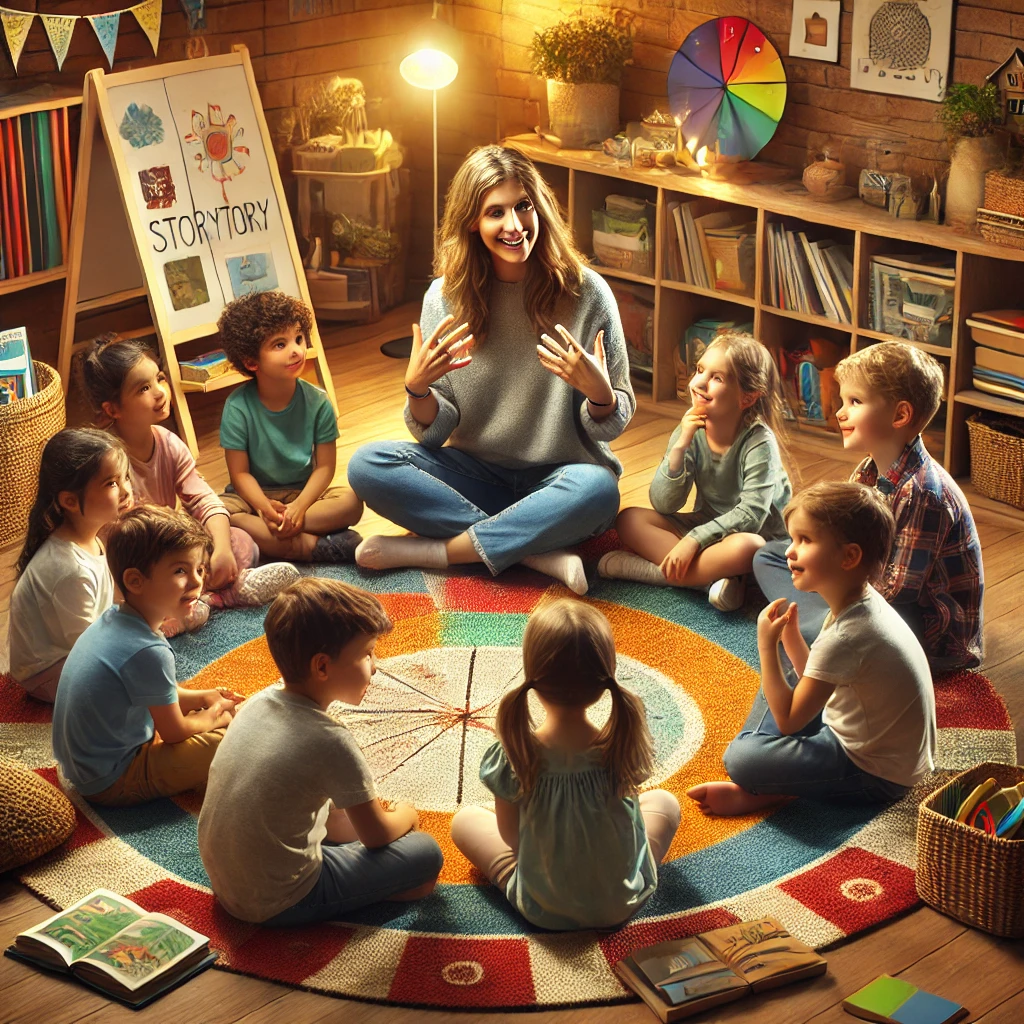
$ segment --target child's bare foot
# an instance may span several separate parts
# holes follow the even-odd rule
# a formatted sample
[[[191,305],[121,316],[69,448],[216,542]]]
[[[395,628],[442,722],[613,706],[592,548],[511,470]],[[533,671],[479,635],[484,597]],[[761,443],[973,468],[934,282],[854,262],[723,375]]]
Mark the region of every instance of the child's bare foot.
[[[736,816],[750,814],[781,803],[787,802],[794,798],[775,794],[758,795],[750,793],[731,781],[719,781],[706,783],[690,788],[686,795],[696,802],[704,814],[711,816]]]

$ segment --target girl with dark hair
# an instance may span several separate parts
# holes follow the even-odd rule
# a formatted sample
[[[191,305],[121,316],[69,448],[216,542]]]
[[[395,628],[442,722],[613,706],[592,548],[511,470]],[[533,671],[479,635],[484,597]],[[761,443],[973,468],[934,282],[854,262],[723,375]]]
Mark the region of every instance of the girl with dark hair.
[[[348,464],[349,483],[371,508],[418,537],[368,537],[355,552],[358,565],[376,569],[410,566],[441,569],[450,564],[483,562],[494,575],[518,561],[557,578],[579,594],[588,589],[581,560],[562,549],[603,531],[613,522],[619,500],[617,480],[622,468],[608,446],[625,428],[635,410],[624,337],[615,300],[605,281],[584,263],[558,210],[556,198],[530,161],[514,150],[489,145],[472,151],[451,181],[437,244],[435,279],[425,297],[405,380],[407,425],[417,442],[374,442],[359,449]]]
[[[461,852],[498,887],[530,923],[553,930],[615,927],[637,911],[657,888],[658,865],[665,857],[681,820],[677,798],[663,789],[636,793],[654,769],[654,752],[641,700],[617,683],[615,642],[607,619],[595,608],[572,599],[544,604],[530,616],[522,643],[524,682],[504,697],[496,714],[499,740],[485,752],[480,769],[481,782],[495,794],[495,809],[465,807],[452,818],[452,839]],[[600,730],[590,722],[587,712],[607,690],[611,697],[610,717]],[[535,729],[527,699],[532,691],[547,716]]]
[[[43,449],[38,490],[29,518],[25,543],[17,564],[18,579],[11,597],[9,632],[12,677],[34,697],[53,703],[63,662],[80,634],[113,603],[115,592],[99,533],[131,505],[127,455],[119,442],[104,431],[65,429],[51,438]]]

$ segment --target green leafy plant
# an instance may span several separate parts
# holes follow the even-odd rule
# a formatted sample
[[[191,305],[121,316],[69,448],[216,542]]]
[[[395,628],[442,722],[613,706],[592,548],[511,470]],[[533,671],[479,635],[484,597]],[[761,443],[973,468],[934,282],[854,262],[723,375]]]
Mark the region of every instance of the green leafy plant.
[[[633,36],[631,25],[607,17],[570,18],[534,35],[531,51],[533,72],[543,78],[577,84],[620,84],[624,66],[632,62]]]
[[[972,138],[990,135],[1002,124],[1003,114],[998,92],[993,82],[981,87],[971,84],[960,83],[949,86],[938,115],[952,143],[961,138]]]

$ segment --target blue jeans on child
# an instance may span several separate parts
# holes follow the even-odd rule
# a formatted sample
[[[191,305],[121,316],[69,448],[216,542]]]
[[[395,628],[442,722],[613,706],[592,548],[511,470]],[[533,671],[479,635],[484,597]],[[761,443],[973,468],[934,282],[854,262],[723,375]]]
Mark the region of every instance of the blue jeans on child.
[[[297,926],[334,919],[362,907],[384,900],[393,895],[416,888],[437,877],[443,863],[443,855],[437,842],[424,832],[412,831],[383,847],[369,849],[359,842],[336,844],[325,841],[322,846],[323,863],[317,882],[309,893],[294,905],[262,923],[269,926]]]
[[[618,482],[613,472],[603,465],[567,464],[508,469],[478,459],[453,447],[429,448],[415,442],[373,442],[354,452],[347,471],[350,485],[368,507],[390,521],[422,537],[448,539],[467,531],[484,564],[494,575],[525,557],[581,542],[611,527],[619,507]]]
[[[723,760],[730,778],[745,790],[755,794],[776,794],[803,797],[836,797],[859,803],[887,802],[899,799],[908,791],[906,787],[869,774],[854,764],[831,729],[823,723],[821,713],[796,734],[782,735],[773,717],[762,689],[759,689],[749,716],[741,731],[726,749]]]

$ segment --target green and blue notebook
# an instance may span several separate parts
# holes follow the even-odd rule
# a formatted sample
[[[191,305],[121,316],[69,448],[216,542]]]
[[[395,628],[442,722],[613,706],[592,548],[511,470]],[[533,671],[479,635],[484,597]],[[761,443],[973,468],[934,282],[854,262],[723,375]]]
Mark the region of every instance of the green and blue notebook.
[[[952,1024],[968,1015],[968,1010],[955,1002],[922,990],[903,979],[882,975],[843,1001],[843,1009],[856,1017],[885,1024]]]

